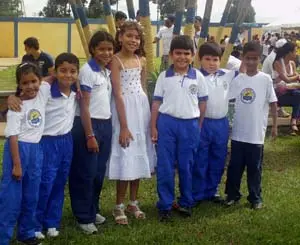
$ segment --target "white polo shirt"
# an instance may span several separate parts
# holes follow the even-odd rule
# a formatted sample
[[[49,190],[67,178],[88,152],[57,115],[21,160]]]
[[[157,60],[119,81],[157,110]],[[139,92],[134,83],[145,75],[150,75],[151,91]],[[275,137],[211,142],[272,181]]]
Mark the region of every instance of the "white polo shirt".
[[[174,26],[173,24],[170,28],[163,26],[159,31],[156,36],[157,38],[162,40],[163,44],[163,55],[169,55],[170,48],[172,39],[173,39],[173,34]]]
[[[80,70],[79,77],[81,89],[82,91],[86,91],[90,93],[90,102],[89,109],[91,118],[100,119],[107,119],[111,118],[111,109],[110,105],[111,101],[111,94],[112,90],[110,76],[110,72],[107,68],[101,70],[99,66],[94,59],[92,59],[84,65]],[[76,111],[76,115],[80,117],[80,111],[78,106]]]
[[[50,96],[50,86],[47,82],[42,82],[40,89],[37,95],[34,99],[28,100],[24,100],[22,105],[21,112],[16,112],[9,110],[7,114],[7,122],[4,134],[7,138],[11,136],[18,136],[18,141],[30,143],[38,143],[42,136],[44,130],[45,120],[45,110],[46,104]]]
[[[60,92],[58,85],[58,81],[55,81],[51,86],[51,95],[46,105],[46,115],[45,126],[43,135],[54,136],[63,135],[68,133],[72,130],[74,120],[76,107],[77,107],[76,94],[75,92],[71,91],[71,94],[68,96]]]
[[[239,71],[242,61],[239,59],[231,55],[230,54],[226,67],[226,69],[235,71]]]
[[[209,74],[206,70],[200,69],[201,73],[204,75],[206,84],[208,91],[208,95],[209,99],[207,102],[207,106],[205,116],[206,118],[215,119],[220,119],[226,117],[228,112],[229,90],[230,85],[234,78],[238,75],[238,71],[219,70],[214,74]]]
[[[234,86],[230,86],[230,98],[235,98],[235,111],[232,132],[232,140],[254,144],[264,144],[265,135],[268,121],[269,104],[277,101],[271,77],[263,72],[259,72],[259,73],[251,77],[246,74],[240,74],[234,81]]]
[[[276,56],[276,54],[273,49],[273,51],[266,57],[266,58],[263,63],[262,68],[262,72],[263,72],[270,75],[271,76],[272,76],[274,68],[273,70],[273,64],[275,60]]]
[[[159,76],[155,88],[153,100],[157,100],[162,102],[159,109],[159,113],[167,114],[176,118],[185,119],[191,119],[200,117],[199,102],[202,101],[206,101],[208,98],[207,86],[206,86],[203,75],[197,70],[191,67],[189,69],[187,75],[180,75],[175,73],[173,65],[167,70],[162,72]]]

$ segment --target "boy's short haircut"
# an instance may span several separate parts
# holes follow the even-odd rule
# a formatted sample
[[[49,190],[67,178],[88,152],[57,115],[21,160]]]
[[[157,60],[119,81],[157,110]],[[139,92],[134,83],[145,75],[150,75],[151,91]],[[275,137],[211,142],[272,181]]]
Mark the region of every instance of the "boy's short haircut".
[[[261,47],[259,43],[254,41],[249,41],[251,42],[246,43],[243,48],[243,55],[244,55],[249,52],[254,52],[258,53],[259,56],[261,53]]]
[[[201,23],[202,22],[202,18],[199,16],[195,16],[195,20],[199,21]]]
[[[213,42],[207,42],[200,46],[199,52],[198,56],[199,55],[200,60],[205,56],[212,56],[219,57],[221,60],[222,54],[222,50],[220,46],[217,43]]]
[[[115,19],[116,21],[124,19],[127,19],[127,15],[123,12],[121,11],[117,11],[115,14]]]
[[[24,45],[30,48],[35,48],[33,49],[39,50],[40,46],[39,48],[39,43],[37,38],[33,37],[31,37],[27,38],[24,42]]]
[[[171,43],[170,49],[170,53],[171,53],[176,49],[192,50],[191,51],[193,55],[194,53],[194,45],[192,40],[189,36],[185,35],[180,35],[175,37],[174,37]]]
[[[58,55],[55,60],[55,69],[56,69],[65,62],[70,63],[68,64],[72,64],[76,66],[77,70],[79,70],[79,60],[77,56],[71,53],[62,53]]]
[[[90,41],[88,46],[89,48],[89,52],[93,58],[93,54],[92,50],[97,47],[99,43],[104,41],[111,42],[114,47],[115,47],[115,41],[112,35],[105,31],[98,31],[94,33]]]

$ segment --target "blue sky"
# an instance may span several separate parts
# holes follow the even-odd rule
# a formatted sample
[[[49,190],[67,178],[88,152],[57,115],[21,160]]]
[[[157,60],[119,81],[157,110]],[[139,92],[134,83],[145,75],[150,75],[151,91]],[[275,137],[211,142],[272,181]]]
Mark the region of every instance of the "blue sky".
[[[284,4],[276,4],[280,1],[270,0],[252,0],[252,4],[257,12],[256,18],[257,22],[270,22],[274,21],[279,18],[282,19],[291,15],[291,14],[298,15],[300,20],[300,0],[284,0]],[[24,0],[26,12],[26,14],[28,17],[36,15],[46,4],[48,0]],[[214,0],[213,10],[212,17],[212,22],[219,22],[224,8],[225,6],[226,0]],[[206,0],[198,0],[198,15],[203,15]],[[127,12],[126,4],[126,0],[119,0],[119,10],[124,10],[122,11]],[[152,11],[151,17],[154,21],[156,18],[156,11]],[[156,5],[152,3],[150,9],[156,9]],[[138,0],[134,0],[135,2],[135,6],[138,6]]]

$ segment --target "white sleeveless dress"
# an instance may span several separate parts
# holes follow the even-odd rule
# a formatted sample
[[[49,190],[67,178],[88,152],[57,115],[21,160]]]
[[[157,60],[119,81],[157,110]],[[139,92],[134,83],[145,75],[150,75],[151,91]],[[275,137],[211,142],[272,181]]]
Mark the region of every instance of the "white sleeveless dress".
[[[108,164],[107,174],[109,179],[114,180],[122,180],[127,181],[144,178],[150,178],[156,164],[156,156],[154,146],[151,141],[150,130],[150,108],[148,98],[141,86],[141,72],[142,70],[139,57],[136,58],[139,65],[137,68],[126,69],[118,56],[115,56],[119,61],[122,67],[120,72],[121,82],[121,87],[128,127],[134,139],[127,148],[122,148],[119,143],[120,126],[114,98],[112,101],[112,125],[113,129],[112,138],[112,146],[111,155]]]

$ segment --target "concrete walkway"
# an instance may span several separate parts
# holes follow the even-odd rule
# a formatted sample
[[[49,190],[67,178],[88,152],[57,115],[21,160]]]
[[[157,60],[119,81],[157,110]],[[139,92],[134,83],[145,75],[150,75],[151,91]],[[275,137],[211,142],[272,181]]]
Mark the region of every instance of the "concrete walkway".
[[[19,58],[0,58],[0,70],[2,70],[14,65],[20,64],[20,63],[22,59],[21,57]]]

